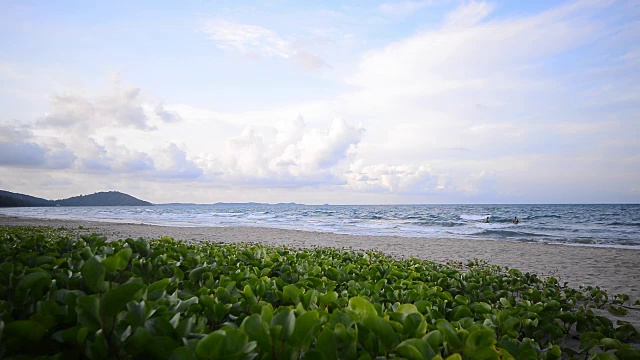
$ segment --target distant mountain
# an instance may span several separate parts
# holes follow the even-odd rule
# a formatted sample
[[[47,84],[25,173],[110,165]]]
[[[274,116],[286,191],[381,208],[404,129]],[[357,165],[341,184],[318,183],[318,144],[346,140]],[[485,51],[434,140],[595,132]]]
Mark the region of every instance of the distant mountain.
[[[55,200],[47,200],[27,195],[0,190],[0,207],[31,207],[54,206],[149,206],[154,204],[136,198],[130,195],[115,191],[104,192],[100,192],[89,195],[84,195],[72,197],[67,199]]]
[[[100,192],[89,195],[82,195],[55,201],[56,205],[65,206],[149,206],[153,204],[136,198],[130,195],[115,191],[110,191],[108,192]]]
[[[288,203],[274,203],[276,204],[271,203],[251,202],[238,203],[234,202],[218,202],[216,203],[165,203],[157,204],[155,205],[168,206],[275,206],[304,205],[306,204],[301,204],[292,202]]]
[[[31,196],[23,194],[0,190],[0,207],[33,207],[52,206],[56,206],[52,201],[41,198]]]

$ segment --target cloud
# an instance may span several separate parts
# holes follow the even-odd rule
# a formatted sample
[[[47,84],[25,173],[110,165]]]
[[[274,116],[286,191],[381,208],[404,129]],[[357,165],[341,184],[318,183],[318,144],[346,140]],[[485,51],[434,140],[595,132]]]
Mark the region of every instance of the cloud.
[[[164,178],[177,179],[194,179],[200,177],[203,173],[203,171],[193,160],[189,159],[185,150],[181,149],[175,144],[171,143],[166,147],[161,149],[154,158],[156,169],[154,175]]]
[[[302,48],[303,41],[290,41],[280,36],[274,31],[264,27],[239,23],[223,20],[211,20],[203,26],[203,30],[208,36],[212,40],[216,43],[217,47],[223,50],[231,52],[238,53],[251,58],[279,58],[291,60],[308,70],[319,70],[328,66],[320,56],[308,52]]]
[[[100,173],[111,172],[121,174],[151,172],[155,169],[154,161],[147,153],[131,149],[117,140],[115,137],[106,137],[100,145],[95,139],[91,138],[83,145],[83,151],[84,155],[80,162],[79,170],[91,173]]]
[[[33,142],[17,141],[19,142],[4,142],[0,141],[0,166],[7,166],[29,168],[64,169],[70,168],[76,159],[76,156],[63,146],[60,146],[48,148]]]
[[[62,143],[45,139],[38,139],[28,125],[17,124],[0,124],[0,166],[6,166],[28,168],[65,169],[72,167],[77,157]]]
[[[24,141],[25,139],[29,139],[33,137],[33,132],[28,125],[23,124],[17,123],[11,124],[0,124],[0,141],[15,142],[20,141]]]
[[[279,36],[272,30],[259,26],[236,23],[222,20],[217,20],[209,22],[205,25],[203,30],[208,34],[210,39],[215,41],[218,47],[224,50],[231,50],[251,56],[263,57],[277,57],[288,58],[290,55],[288,42]]]
[[[447,15],[445,21],[445,27],[456,28],[470,27],[477,24],[488,15],[493,9],[494,6],[485,2],[471,1],[460,6],[454,11]]]
[[[431,0],[424,0],[422,1],[407,1],[391,2],[383,3],[378,6],[378,10],[383,13],[395,16],[402,16],[410,14],[418,10],[428,6],[434,2]]]
[[[359,159],[351,164],[347,174],[348,180],[348,186],[359,191],[380,191],[397,193],[401,194],[412,193],[431,193],[440,189],[438,187],[439,181],[438,176],[433,174],[431,168],[427,165],[389,165],[383,164],[365,165],[363,160]]]
[[[80,131],[90,133],[97,129],[107,127],[135,128],[141,130],[152,130],[156,128],[149,124],[149,119],[142,106],[140,98],[140,89],[135,87],[122,89],[118,82],[112,86],[111,92],[107,95],[92,97],[77,93],[57,94],[51,97],[50,104],[53,110],[41,119],[40,123],[46,126],[61,128],[74,128]],[[161,105],[160,109],[163,116],[168,116]]]
[[[163,122],[170,123],[183,121],[181,117],[177,112],[173,111],[167,110],[162,103],[158,103],[154,109],[154,112]]]
[[[304,120],[301,116],[295,119],[284,121],[264,132],[259,132],[251,127],[245,128],[240,135],[227,140],[224,153],[221,158],[210,158],[203,162],[207,168],[221,179],[257,184],[263,184],[294,186],[341,184],[345,182],[339,166],[347,160],[349,155],[361,140],[364,129],[352,126],[340,119],[335,119],[327,129],[310,128],[306,126]]]
[[[364,56],[355,75],[347,81],[351,84],[359,86],[368,91],[384,90],[389,95],[405,97],[415,95],[430,95],[461,90],[501,89],[536,85],[534,80],[525,78],[533,70],[529,65],[536,60],[570,50],[599,36],[602,25],[591,20],[599,8],[593,6],[571,10],[565,8],[515,20],[509,19],[484,23],[477,23],[490,12],[491,7],[484,3],[473,2],[463,5],[449,14],[442,28],[420,32],[416,35],[370,52]]]

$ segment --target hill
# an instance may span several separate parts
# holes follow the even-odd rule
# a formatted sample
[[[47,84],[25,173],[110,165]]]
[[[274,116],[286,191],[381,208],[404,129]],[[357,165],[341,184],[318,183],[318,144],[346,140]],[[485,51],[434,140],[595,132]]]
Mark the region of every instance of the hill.
[[[0,207],[33,207],[52,206],[56,206],[52,201],[28,195],[1,190],[0,191]]]
[[[88,195],[82,195],[69,198],[52,201],[23,194],[0,190],[0,207],[32,207],[55,206],[149,206],[154,204],[138,199],[130,195],[115,191],[104,192],[100,192]]]
[[[65,206],[149,206],[153,204],[136,198],[130,195],[115,191],[110,191],[108,192],[100,192],[88,195],[82,195],[55,201],[56,205]]]

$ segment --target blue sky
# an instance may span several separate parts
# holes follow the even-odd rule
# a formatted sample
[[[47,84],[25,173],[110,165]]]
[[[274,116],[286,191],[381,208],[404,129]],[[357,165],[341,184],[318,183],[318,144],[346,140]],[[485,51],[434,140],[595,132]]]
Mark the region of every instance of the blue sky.
[[[326,203],[551,203],[640,202],[640,4],[634,1],[566,1],[503,2],[418,0],[391,2],[356,1],[340,2],[261,1],[116,2],[0,1],[0,188],[54,199],[113,188],[155,202],[197,202],[244,201]]]

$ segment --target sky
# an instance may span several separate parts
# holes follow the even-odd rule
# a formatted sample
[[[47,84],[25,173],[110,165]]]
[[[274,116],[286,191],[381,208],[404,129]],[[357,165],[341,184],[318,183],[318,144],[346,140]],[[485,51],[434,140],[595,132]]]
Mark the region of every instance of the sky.
[[[115,189],[155,203],[176,202],[294,202],[312,204],[546,203],[640,203],[640,1],[589,0],[564,1],[315,1],[8,1],[0,0],[0,189],[53,199]]]

